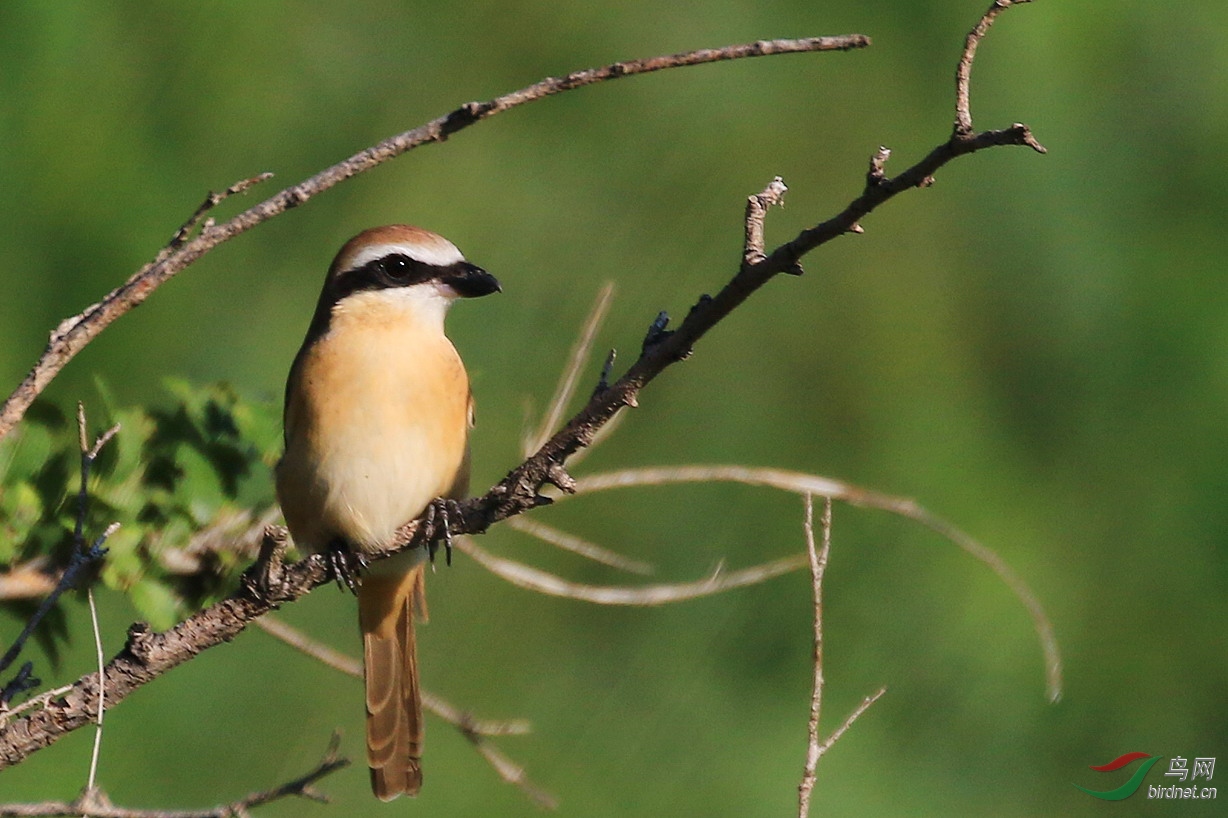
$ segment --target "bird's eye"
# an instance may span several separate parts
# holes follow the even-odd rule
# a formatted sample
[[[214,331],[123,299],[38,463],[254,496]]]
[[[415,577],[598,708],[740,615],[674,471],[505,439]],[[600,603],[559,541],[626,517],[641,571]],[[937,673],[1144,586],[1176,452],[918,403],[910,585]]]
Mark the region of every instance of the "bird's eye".
[[[383,270],[388,277],[394,280],[407,280],[412,274],[414,270],[414,266],[410,259],[400,255],[392,255],[383,259],[381,263]]]

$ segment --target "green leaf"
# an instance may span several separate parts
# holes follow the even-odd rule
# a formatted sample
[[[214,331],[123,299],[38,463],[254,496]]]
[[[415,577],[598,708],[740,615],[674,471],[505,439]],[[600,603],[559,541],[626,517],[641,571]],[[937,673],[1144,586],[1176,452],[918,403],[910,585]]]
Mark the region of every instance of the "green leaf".
[[[55,445],[53,431],[39,425],[31,425],[22,428],[12,434],[0,444],[0,479],[7,483],[31,478],[46,463]]]
[[[143,538],[137,525],[122,526],[106,540],[107,552],[101,573],[102,578],[107,587],[117,590],[126,591],[133,587],[147,572],[147,560],[140,547]]]

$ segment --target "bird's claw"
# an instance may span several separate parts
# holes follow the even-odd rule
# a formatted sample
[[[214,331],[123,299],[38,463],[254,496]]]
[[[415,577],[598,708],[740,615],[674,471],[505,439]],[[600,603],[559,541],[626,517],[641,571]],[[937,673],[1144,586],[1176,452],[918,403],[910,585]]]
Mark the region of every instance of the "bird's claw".
[[[329,548],[326,556],[328,561],[331,573],[339,588],[348,589],[351,593],[356,594],[361,580],[361,572],[367,568],[367,560],[359,553],[350,549],[343,541],[335,541]]]
[[[452,534],[450,530],[450,521],[452,516],[460,516],[459,503],[455,500],[447,498],[436,498],[427,507],[424,518],[426,530],[428,556],[432,564],[441,541],[445,551],[445,564],[450,567],[452,562]]]

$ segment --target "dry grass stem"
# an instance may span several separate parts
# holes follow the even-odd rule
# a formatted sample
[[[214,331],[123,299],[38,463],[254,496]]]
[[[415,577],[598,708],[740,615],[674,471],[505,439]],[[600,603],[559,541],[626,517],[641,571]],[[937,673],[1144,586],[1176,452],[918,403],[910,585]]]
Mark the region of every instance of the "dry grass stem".
[[[596,335],[608,313],[614,290],[614,282],[606,282],[600,290],[569,353],[568,361],[562,372],[551,401],[536,432],[528,435],[522,442],[522,456],[527,457],[541,448],[561,423],[567,406],[573,397],[580,376],[589,358]]]
[[[623,586],[598,586],[576,583],[519,562],[497,556],[481,548],[469,537],[459,537],[455,542],[456,547],[492,573],[519,587],[546,595],[569,598],[601,605],[632,606],[655,606],[690,600],[760,583],[806,566],[805,555],[795,555],[737,571],[725,572],[719,568],[708,578],[688,583],[660,584],[637,587]]]

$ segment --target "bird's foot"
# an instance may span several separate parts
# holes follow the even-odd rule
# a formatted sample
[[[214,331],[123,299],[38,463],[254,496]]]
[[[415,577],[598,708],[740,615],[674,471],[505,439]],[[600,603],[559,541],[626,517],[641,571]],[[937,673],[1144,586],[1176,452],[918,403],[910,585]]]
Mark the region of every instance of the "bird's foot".
[[[361,581],[361,573],[366,569],[368,564],[366,558],[360,553],[351,549],[345,541],[335,540],[330,545],[326,554],[331,573],[339,588],[348,589],[351,593],[356,594]]]
[[[445,552],[445,564],[450,567],[452,562],[452,535],[450,529],[451,518],[461,516],[459,503],[455,499],[445,498],[436,498],[427,507],[423,518],[426,528],[425,534],[429,559],[434,563],[435,555],[442,542]]]

